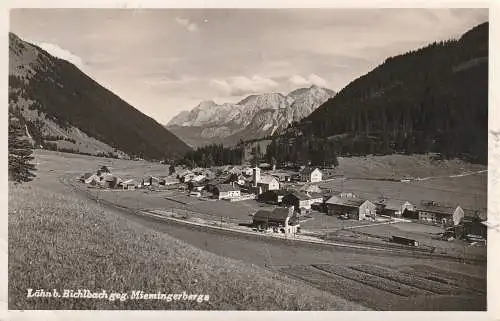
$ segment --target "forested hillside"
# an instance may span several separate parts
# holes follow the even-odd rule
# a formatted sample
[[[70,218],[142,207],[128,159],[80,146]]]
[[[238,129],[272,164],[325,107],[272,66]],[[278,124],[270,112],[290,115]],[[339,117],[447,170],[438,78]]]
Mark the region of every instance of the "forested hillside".
[[[94,144],[94,154],[106,152],[106,147],[114,152],[120,151],[132,156],[150,159],[179,158],[190,149],[187,145],[154,120],[137,110],[110,91],[100,85],[69,62],[52,56],[40,48],[22,40],[12,33],[9,36],[9,109],[22,119],[31,137],[35,141],[36,146],[51,149],[58,148],[60,143],[71,143],[72,148],[64,151],[81,152],[85,145]]]
[[[322,105],[298,125],[287,130],[286,134],[275,140],[283,145],[292,146],[290,139],[299,140],[309,146],[312,141],[316,144],[323,142],[340,155],[388,154],[396,152],[409,153],[420,153],[435,152],[446,158],[459,157],[473,162],[486,163],[487,159],[488,101],[488,23],[483,23],[464,34],[460,39],[441,42],[388,59],[369,73],[353,81],[334,97]],[[296,148],[290,148],[291,152],[297,153]]]

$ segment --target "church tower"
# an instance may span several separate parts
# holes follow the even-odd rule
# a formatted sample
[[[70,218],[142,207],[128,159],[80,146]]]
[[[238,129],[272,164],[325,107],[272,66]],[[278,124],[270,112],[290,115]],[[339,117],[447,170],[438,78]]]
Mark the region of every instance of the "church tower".
[[[256,165],[253,169],[253,186],[257,186],[258,184],[261,180],[261,175],[260,168],[257,166]]]

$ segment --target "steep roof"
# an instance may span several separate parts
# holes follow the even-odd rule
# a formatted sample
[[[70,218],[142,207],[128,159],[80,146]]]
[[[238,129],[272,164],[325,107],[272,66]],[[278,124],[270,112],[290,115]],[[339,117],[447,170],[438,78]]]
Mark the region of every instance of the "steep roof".
[[[263,175],[262,177],[261,175],[260,182],[258,183],[267,184],[278,183],[278,182],[275,177],[268,175]]]
[[[358,197],[352,198],[343,198],[336,195],[335,195],[326,201],[326,204],[338,205],[352,207],[358,207],[362,205],[365,201],[364,199],[356,198]]]
[[[408,203],[413,206],[410,202],[402,200],[388,199],[382,203],[385,207],[386,209],[393,210],[397,210],[401,209],[404,204]]]
[[[281,207],[277,207],[272,211],[264,210],[260,210],[256,212],[253,216],[253,219],[257,221],[266,221],[266,222],[270,220],[272,221],[285,222],[285,221],[289,216],[292,217],[295,215],[293,209],[289,208]]]
[[[118,182],[119,181],[120,181],[122,180],[118,177],[113,175],[109,175],[105,177],[104,176],[103,181],[107,182],[111,182],[115,180]]]
[[[289,192],[288,195],[294,196],[296,198],[300,200],[308,200],[309,198],[305,193],[297,191],[291,191],[293,192]]]
[[[220,184],[216,187],[219,192],[239,191],[240,189],[236,186],[234,186],[230,184]]]
[[[427,211],[429,212],[436,213],[440,214],[453,215],[454,211],[456,210],[457,206],[443,206],[439,204],[430,202],[428,203],[424,203],[420,204],[417,206],[417,210]]]
[[[322,171],[318,169],[320,168],[312,167],[306,167],[300,171],[301,174],[310,175],[313,171],[317,170],[321,172]]]
[[[82,175],[82,178],[86,180],[87,179],[91,177],[91,176],[95,174],[90,173],[86,173]]]

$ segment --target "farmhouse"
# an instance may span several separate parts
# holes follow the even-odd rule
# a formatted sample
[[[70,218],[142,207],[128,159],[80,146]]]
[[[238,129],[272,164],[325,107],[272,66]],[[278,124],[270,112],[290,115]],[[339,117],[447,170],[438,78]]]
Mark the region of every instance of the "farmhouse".
[[[284,190],[271,190],[260,194],[259,198],[261,201],[273,204],[278,204],[282,202],[283,198],[288,192]]]
[[[97,171],[97,175],[101,176],[103,174],[110,174],[110,171],[108,167],[106,166],[101,166],[101,168]]]
[[[200,182],[206,179],[206,176],[204,175],[196,175],[192,177],[190,181],[193,182]]]
[[[322,181],[322,172],[317,168],[306,167],[300,171],[300,180],[304,182],[318,182]]]
[[[141,186],[159,186],[162,181],[160,178],[152,176],[147,176],[143,178]]]
[[[253,168],[249,167],[246,167],[242,169],[242,173],[247,176],[252,176],[253,172]]]
[[[424,201],[417,209],[418,215],[418,219],[422,221],[434,223],[442,223],[447,224],[453,222],[453,225],[458,225],[464,217],[464,213],[463,209],[459,206],[453,207],[442,206],[434,201]]]
[[[91,174],[91,175],[84,179],[84,183],[87,184],[94,184],[99,182],[101,178],[96,174]],[[87,174],[83,175],[86,176],[86,175]]]
[[[195,168],[190,171],[197,175],[200,175],[204,170],[204,168],[198,167]]]
[[[220,184],[215,187],[215,188],[213,192],[215,197],[220,200],[223,199],[230,199],[237,198],[241,196],[241,193],[239,187],[229,184]]]
[[[389,200],[384,200],[377,203],[376,204],[381,206],[381,212],[383,215],[387,215],[393,217],[402,217],[404,212],[406,217],[407,215],[406,211],[413,212],[415,211],[415,206],[409,202],[408,201],[388,199]]]
[[[335,195],[326,201],[327,211],[328,215],[347,215],[351,219],[365,220],[368,219],[374,219],[376,215],[376,205],[370,201],[361,199],[356,197],[340,197],[339,195]]]
[[[85,173],[81,175],[78,179],[79,181],[83,183],[94,174],[91,173]]]
[[[276,178],[279,182],[290,182],[291,180],[291,174],[285,173],[273,173],[272,176]]]
[[[271,170],[275,168],[275,166],[271,164],[267,163],[260,163],[258,167],[261,169],[267,170]]]
[[[318,185],[310,184],[312,185],[307,185],[301,188],[302,191],[306,193],[321,193],[322,191],[322,190]]]
[[[293,235],[297,233],[300,226],[298,217],[294,210],[294,206],[287,208],[276,208],[272,211],[261,210],[256,212],[253,216],[253,221],[252,225],[258,228],[268,230],[270,229],[275,232],[279,232],[284,233],[289,235]]]
[[[238,175],[236,179],[236,183],[241,186],[245,185],[247,181],[247,179],[244,175],[240,174],[241,175]]]
[[[160,183],[161,184],[165,186],[168,186],[178,184],[180,183],[180,180],[174,177],[170,176],[168,177],[164,177]]]
[[[182,169],[176,172],[177,176],[178,179],[183,180],[184,177],[188,175],[192,175],[193,173],[193,172],[187,169]]]
[[[200,174],[203,175],[204,175],[206,179],[211,179],[215,178],[216,174],[212,171],[208,169],[206,169]]]
[[[205,188],[205,184],[204,184],[201,182],[196,182],[192,181],[187,184],[187,186],[189,191],[196,191],[200,192],[201,191]]]
[[[137,182],[133,179],[130,179],[123,181],[118,184],[118,187],[127,190],[133,190],[136,188],[137,184]]]
[[[284,196],[281,203],[285,206],[293,206],[298,209],[311,209],[311,205],[315,203],[323,203],[323,196],[316,194],[311,194],[298,191],[291,191]]]
[[[190,182],[193,178],[197,176],[196,174],[192,173],[187,173],[187,174],[181,177],[181,181],[186,182],[184,183]]]
[[[120,178],[113,175],[108,175],[102,179],[100,183],[100,185],[104,188],[115,188],[119,186],[119,185],[122,181]]]
[[[266,175],[264,175],[260,177],[260,181],[256,184],[262,188],[262,192],[270,191],[279,189],[279,182],[272,176]]]

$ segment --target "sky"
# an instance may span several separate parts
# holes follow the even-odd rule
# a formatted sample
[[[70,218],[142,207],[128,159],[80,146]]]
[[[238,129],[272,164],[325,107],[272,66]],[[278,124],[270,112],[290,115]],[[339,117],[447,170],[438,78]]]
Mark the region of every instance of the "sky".
[[[164,124],[181,111],[191,109],[204,100],[213,100],[218,103],[236,102],[251,94],[271,92],[287,93],[298,88],[316,85],[339,91],[350,82],[368,72],[389,57],[422,47],[434,41],[456,38],[474,26],[488,20],[488,9],[345,9],[323,8],[319,9],[13,9],[10,13],[10,30],[23,39],[39,46],[53,55],[70,61],[95,80],[144,113]]]

